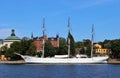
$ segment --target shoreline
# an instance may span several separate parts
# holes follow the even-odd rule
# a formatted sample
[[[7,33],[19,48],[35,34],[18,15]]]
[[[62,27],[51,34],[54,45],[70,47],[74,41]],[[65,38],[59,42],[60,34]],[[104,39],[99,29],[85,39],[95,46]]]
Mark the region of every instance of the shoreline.
[[[25,61],[23,60],[18,60],[14,61],[0,61],[0,64],[25,64]],[[108,59],[107,64],[120,64],[120,59]]]
[[[0,61],[0,64],[25,64],[25,61],[23,60],[19,60],[15,61]]]
[[[108,64],[120,64],[120,59],[113,59],[109,58],[108,60]]]

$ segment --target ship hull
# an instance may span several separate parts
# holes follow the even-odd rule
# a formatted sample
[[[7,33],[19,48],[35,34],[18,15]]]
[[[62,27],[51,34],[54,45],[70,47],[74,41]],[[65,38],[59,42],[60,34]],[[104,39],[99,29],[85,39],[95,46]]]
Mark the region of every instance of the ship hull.
[[[37,63],[42,64],[96,64],[103,63],[107,63],[108,56],[103,57],[99,57],[87,58],[42,58],[36,57],[26,56],[22,56],[22,57],[25,61],[25,63],[32,63],[30,64],[34,63],[39,64]]]

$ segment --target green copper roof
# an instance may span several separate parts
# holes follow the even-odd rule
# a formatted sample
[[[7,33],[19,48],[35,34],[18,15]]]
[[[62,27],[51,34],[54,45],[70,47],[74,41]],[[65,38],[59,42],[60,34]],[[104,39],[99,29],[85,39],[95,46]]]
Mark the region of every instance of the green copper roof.
[[[13,28],[11,31],[11,36],[8,37],[4,40],[20,40],[20,38],[15,35],[15,30]]]
[[[20,38],[16,36],[10,36],[5,39],[6,40],[20,40]]]

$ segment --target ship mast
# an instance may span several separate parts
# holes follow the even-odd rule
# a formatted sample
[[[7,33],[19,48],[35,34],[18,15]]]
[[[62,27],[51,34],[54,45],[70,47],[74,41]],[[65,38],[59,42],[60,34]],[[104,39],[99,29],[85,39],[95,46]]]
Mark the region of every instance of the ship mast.
[[[68,57],[70,57],[70,40],[69,36],[70,32],[70,16],[68,19]]]
[[[94,24],[92,24],[92,32],[91,45],[91,59],[93,56],[93,50],[94,38]]]
[[[44,58],[44,54],[45,42],[44,38],[45,34],[45,18],[43,18],[43,24],[42,28],[43,36],[43,49],[42,54],[42,58]]]

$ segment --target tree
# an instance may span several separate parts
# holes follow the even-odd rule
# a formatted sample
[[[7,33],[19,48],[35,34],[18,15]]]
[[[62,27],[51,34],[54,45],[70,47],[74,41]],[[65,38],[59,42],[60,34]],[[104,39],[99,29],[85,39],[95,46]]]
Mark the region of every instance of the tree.
[[[14,56],[14,50],[11,48],[10,48],[6,51],[5,55],[6,57],[10,57],[13,58]]]
[[[43,56],[42,55],[42,51],[38,52],[36,52],[36,55],[39,57]]]
[[[75,49],[78,49],[77,53],[84,54],[85,54],[85,52],[83,42],[79,41],[77,42],[75,42]]]
[[[83,42],[77,41],[79,42],[75,42],[75,48],[83,48],[84,47]]]
[[[9,48],[6,52],[5,55],[6,57],[10,57],[12,61],[13,60],[20,60],[21,58],[21,57],[15,54],[14,55],[14,51],[13,48]]]
[[[59,47],[55,49],[57,49],[56,54],[59,55],[66,55],[67,53],[67,46],[59,46]]]
[[[87,39],[84,39],[83,42],[84,46],[89,47],[91,46],[91,40]]]
[[[35,56],[36,54],[36,48],[33,42],[32,42],[28,50],[27,49],[26,55]]]
[[[61,37],[59,41],[59,46],[63,46],[68,45],[66,43],[66,39]]]
[[[5,53],[6,58],[7,57],[11,57],[13,59],[18,59],[19,57],[13,53],[16,53],[14,52],[20,53],[20,51],[21,47],[20,42],[14,41],[16,42],[14,42],[11,44],[9,50],[8,48],[6,52]]]
[[[64,38],[60,38],[59,44],[60,43],[58,48],[54,48],[56,49],[56,54],[59,55],[63,55],[67,54],[67,48],[66,39]]]
[[[23,39],[21,41],[21,50],[20,54],[25,55],[30,46],[30,42],[29,44],[28,41],[29,39],[27,37],[23,37]]]
[[[106,48],[110,49],[111,47],[111,40],[104,40],[103,42],[103,46],[101,47]]]
[[[91,40],[87,39],[84,39],[83,42],[84,46],[84,50],[87,55],[90,56],[91,54]]]
[[[111,43],[111,51],[112,49],[111,57],[114,58],[120,58],[120,39],[115,39],[117,40],[112,40]]]
[[[53,57],[56,53],[55,48],[52,46],[50,41],[49,40],[45,42],[45,49],[44,53],[45,51],[44,56],[47,57]]]
[[[20,53],[21,47],[21,43],[17,41],[13,42],[10,46],[10,47],[14,53],[15,52]]]
[[[0,55],[4,55],[8,48],[6,47],[8,46],[2,46],[0,49]]]

